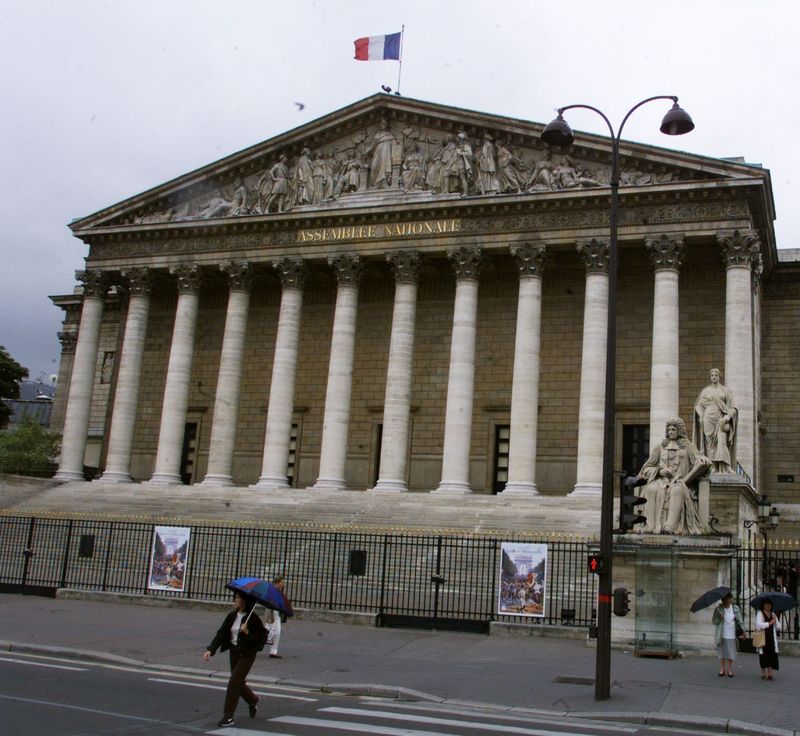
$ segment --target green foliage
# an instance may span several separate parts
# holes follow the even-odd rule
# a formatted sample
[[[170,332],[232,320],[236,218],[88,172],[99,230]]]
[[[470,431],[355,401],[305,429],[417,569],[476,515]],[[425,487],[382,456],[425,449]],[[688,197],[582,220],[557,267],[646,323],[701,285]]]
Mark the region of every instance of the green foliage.
[[[0,398],[15,399],[19,398],[19,389],[18,382],[28,376],[28,370],[15,361],[6,350],[4,346],[0,346]],[[11,410],[5,402],[0,401],[0,429],[4,428],[7,424],[11,415]]]
[[[46,477],[52,475],[54,468],[54,460],[59,450],[59,435],[43,428],[32,416],[26,415],[13,430],[0,433],[0,472],[16,474],[42,476]]]

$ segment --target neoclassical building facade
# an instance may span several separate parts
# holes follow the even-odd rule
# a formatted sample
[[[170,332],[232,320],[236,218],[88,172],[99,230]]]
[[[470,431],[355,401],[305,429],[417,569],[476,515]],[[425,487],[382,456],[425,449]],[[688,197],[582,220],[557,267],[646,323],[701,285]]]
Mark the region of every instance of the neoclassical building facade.
[[[497,493],[506,498],[567,494],[598,496],[601,482],[608,284],[610,142],[602,136],[580,135],[568,150],[550,149],[540,141],[542,125],[387,95],[376,95],[70,224],[89,250],[74,293],[52,298],[65,311],[59,386],[52,423],[64,432],[58,479],[81,480],[87,467],[104,481],[251,486],[257,489],[345,488],[370,492]],[[776,502],[797,503],[800,478],[800,387],[793,371],[800,357],[800,265],[797,252],[776,249],[770,174],[760,166],[623,142],[620,199],[616,427],[617,469],[637,472],[671,416],[681,416],[691,428],[695,401],[712,367],[718,368],[738,407],[736,471]]]

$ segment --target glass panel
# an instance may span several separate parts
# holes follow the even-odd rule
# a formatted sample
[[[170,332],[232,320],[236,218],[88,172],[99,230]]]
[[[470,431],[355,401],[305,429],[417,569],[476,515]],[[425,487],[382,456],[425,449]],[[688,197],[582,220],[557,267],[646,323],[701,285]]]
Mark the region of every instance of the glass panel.
[[[673,625],[673,586],[674,562],[671,550],[638,550],[636,554],[635,571],[635,651],[638,656],[663,656],[670,657],[675,653]]]

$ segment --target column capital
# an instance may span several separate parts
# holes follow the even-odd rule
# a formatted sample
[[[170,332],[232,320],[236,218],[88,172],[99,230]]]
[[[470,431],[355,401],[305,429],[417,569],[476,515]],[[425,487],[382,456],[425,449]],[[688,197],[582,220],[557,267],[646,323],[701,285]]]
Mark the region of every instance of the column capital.
[[[63,331],[58,333],[58,338],[61,344],[61,350],[62,354],[67,353],[74,353],[75,351],[78,335],[77,331]]]
[[[95,270],[80,270],[75,272],[76,279],[82,283],[83,287],[83,297],[96,297],[100,298],[104,297],[108,287],[108,280],[107,276],[103,271]]]
[[[149,268],[143,267],[122,271],[122,277],[125,283],[124,285],[126,289],[131,296],[148,296],[152,287],[151,272]]]
[[[722,251],[722,256],[726,268],[741,266],[751,267],[760,251],[760,241],[757,233],[751,230],[743,232],[736,230],[732,232],[718,233],[716,237]]]
[[[240,291],[249,292],[252,285],[253,275],[252,263],[246,261],[232,261],[219,264],[220,271],[226,274],[228,278],[229,288],[232,291]]]
[[[418,275],[421,259],[419,253],[415,251],[404,251],[394,251],[386,254],[386,261],[390,264],[395,278],[396,283],[416,283],[418,279]]]
[[[170,273],[176,277],[177,281],[177,285],[179,293],[198,293],[201,280],[201,272],[200,267],[196,264],[179,264],[170,268]]]
[[[657,237],[646,238],[645,242],[645,246],[649,253],[653,262],[655,270],[671,270],[678,271],[682,264],[683,258],[685,254],[684,236],[664,235]]]
[[[533,277],[541,277],[546,261],[546,246],[543,244],[526,243],[510,246],[511,255],[516,259],[519,272],[520,278]]]
[[[302,258],[298,258],[284,257],[284,258],[273,261],[273,268],[279,272],[282,285],[285,288],[290,288],[303,289],[306,275],[307,275],[307,264]]]
[[[609,247],[605,241],[593,238],[589,240],[579,241],[576,244],[576,250],[583,261],[587,274],[592,273],[608,273],[609,267]]]
[[[328,264],[334,269],[339,286],[347,285],[352,286],[358,286],[363,270],[363,264],[360,258],[357,254],[348,253],[346,254],[337,254],[328,256]]]
[[[455,272],[456,280],[478,280],[480,270],[483,260],[482,250],[476,246],[471,247],[461,247],[448,250],[447,255]]]

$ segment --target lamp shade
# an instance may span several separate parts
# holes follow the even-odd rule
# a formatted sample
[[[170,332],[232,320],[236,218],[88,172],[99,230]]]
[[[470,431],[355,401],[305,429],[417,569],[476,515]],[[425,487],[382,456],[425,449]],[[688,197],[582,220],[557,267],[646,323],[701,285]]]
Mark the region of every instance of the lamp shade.
[[[689,132],[693,130],[695,126],[689,114],[684,110],[675,102],[672,107],[663,118],[660,128],[661,132],[668,135],[681,135]]]
[[[574,140],[574,135],[570,127],[564,119],[561,113],[557,118],[550,122],[544,129],[541,135],[542,140],[549,145],[558,146],[566,146],[571,144]]]

